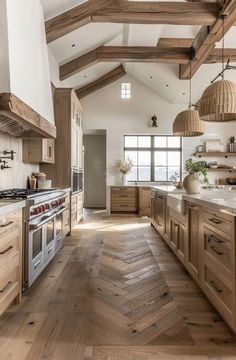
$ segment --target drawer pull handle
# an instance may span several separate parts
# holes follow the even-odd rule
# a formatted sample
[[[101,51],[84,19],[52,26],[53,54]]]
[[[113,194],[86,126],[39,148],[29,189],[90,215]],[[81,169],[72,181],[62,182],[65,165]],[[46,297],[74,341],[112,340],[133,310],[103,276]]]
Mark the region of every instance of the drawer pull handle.
[[[12,281],[9,281],[0,291],[0,293],[3,293],[12,285]]]
[[[40,259],[34,266],[34,270],[36,270],[41,263]]]
[[[215,242],[220,244],[224,243],[224,241],[219,239],[218,239],[212,235],[210,235],[209,237],[209,241],[208,239],[209,243],[211,241],[215,241]]]
[[[1,252],[0,251],[0,255],[3,255],[10,251],[12,248],[13,250],[13,246],[9,246],[8,248]]]
[[[211,249],[217,254],[221,256],[225,254],[224,253],[220,251],[214,246],[210,246]]]
[[[211,285],[214,289],[215,290],[219,293],[222,293],[223,291],[224,290],[219,289],[213,280],[211,280],[210,283]]]
[[[8,223],[0,225],[0,228],[4,228],[14,223],[12,222],[14,221],[9,221]]]
[[[223,222],[220,220],[215,218],[212,218],[208,220],[212,222],[215,224],[220,224]]]

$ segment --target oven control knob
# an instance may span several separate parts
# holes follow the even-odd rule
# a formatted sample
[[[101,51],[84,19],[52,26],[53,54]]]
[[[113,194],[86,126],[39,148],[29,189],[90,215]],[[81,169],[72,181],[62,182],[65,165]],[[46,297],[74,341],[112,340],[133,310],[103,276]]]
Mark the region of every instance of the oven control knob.
[[[37,209],[38,208],[33,208],[30,213],[32,216],[33,216],[38,214]]]
[[[40,205],[37,209],[37,214],[40,214],[42,211],[42,209]]]
[[[43,204],[41,207],[41,211],[44,212],[46,208],[45,207]]]
[[[45,208],[48,210],[50,208],[49,204],[45,204]]]

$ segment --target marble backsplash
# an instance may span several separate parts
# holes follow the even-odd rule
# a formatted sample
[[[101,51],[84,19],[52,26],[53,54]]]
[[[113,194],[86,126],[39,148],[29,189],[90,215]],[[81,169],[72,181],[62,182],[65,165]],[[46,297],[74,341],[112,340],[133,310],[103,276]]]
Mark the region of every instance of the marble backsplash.
[[[1,157],[4,150],[13,150],[17,153],[14,154],[15,160],[8,160],[8,165],[12,168],[8,169],[0,170],[0,190],[5,189],[22,187],[26,187],[26,182],[27,176],[31,175],[32,172],[36,172],[40,169],[38,165],[26,164],[22,162],[22,140],[12,137],[5,135],[0,135],[0,155]]]

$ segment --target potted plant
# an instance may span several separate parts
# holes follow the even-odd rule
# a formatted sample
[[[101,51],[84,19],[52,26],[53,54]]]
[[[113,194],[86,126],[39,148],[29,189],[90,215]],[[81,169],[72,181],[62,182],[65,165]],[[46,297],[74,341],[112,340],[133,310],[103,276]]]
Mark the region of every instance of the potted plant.
[[[185,165],[185,171],[188,175],[184,178],[183,185],[184,188],[188,194],[198,194],[200,191],[201,187],[201,183],[205,184],[206,186],[208,183],[207,172],[207,168],[205,167],[205,163],[201,161],[193,161],[191,158],[186,160]],[[201,180],[200,176],[201,177],[202,175],[203,179]]]
[[[116,163],[116,167],[119,172],[123,175],[123,185],[127,185],[127,174],[132,170],[133,164],[132,160],[128,158],[125,160],[117,160]]]

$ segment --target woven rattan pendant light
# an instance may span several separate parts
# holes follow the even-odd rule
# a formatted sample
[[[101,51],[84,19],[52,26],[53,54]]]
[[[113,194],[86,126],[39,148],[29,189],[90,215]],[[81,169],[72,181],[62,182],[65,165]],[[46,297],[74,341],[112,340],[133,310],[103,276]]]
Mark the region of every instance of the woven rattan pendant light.
[[[214,82],[208,87],[204,91],[199,104],[199,113],[201,120],[205,121],[214,122],[221,122],[236,121],[236,85],[233,81],[224,80],[224,73],[225,69],[224,64],[224,18],[223,21],[222,54],[222,71],[217,77],[221,76],[222,80]]]
[[[189,105],[188,109],[179,113],[175,119],[174,123],[173,124],[173,134],[177,136],[188,137],[201,136],[204,132],[204,127],[203,123],[200,119],[198,111],[192,109],[192,96],[191,89],[192,91],[191,80],[191,66],[190,68],[190,84],[189,101]]]

